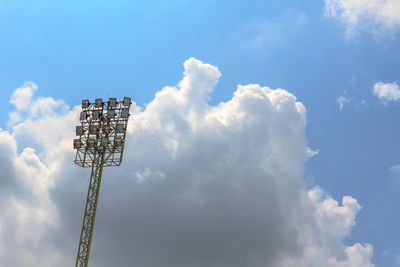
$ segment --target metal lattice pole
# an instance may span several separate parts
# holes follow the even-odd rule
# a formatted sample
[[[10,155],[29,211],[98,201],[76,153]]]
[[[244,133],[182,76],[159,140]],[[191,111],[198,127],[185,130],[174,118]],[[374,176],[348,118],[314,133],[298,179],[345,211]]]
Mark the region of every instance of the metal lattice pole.
[[[89,256],[94,226],[97,207],[102,175],[104,162],[104,156],[105,154],[103,150],[102,152],[95,155],[95,162],[91,170],[91,174],[87,197],[86,204],[82,226],[78,251],[76,262],[76,267],[87,267],[88,265]]]
[[[102,99],[96,99],[94,103],[90,103],[89,100],[82,100],[82,111],[80,114],[81,125],[76,127],[76,134],[79,138],[73,141],[74,148],[77,149],[75,159],[75,163],[82,167],[91,167],[91,173],[84,215],[83,219],[76,263],[75,267],[87,267],[88,265],[96,213],[102,176],[103,167],[120,166],[123,156],[127,125],[129,117],[129,108],[132,103],[130,97],[125,97],[123,101],[119,101],[115,98],[110,98],[108,102],[103,102]]]

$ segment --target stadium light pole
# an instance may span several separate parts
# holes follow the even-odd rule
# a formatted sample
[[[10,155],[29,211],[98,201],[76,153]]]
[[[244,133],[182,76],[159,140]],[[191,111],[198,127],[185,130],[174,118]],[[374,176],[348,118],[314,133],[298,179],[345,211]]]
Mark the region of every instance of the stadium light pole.
[[[101,99],[96,99],[94,103],[90,103],[87,99],[82,101],[82,110],[80,114],[80,119],[81,125],[76,126],[76,134],[78,138],[73,140],[73,147],[77,150],[74,162],[79,166],[91,168],[91,173],[82,226],[76,262],[76,267],[87,267],[88,265],[90,251],[94,225],[103,169],[103,167],[107,167],[120,166],[122,160],[126,135],[127,124],[130,115],[129,110],[132,103],[130,97],[125,97],[122,101],[112,98],[105,102]]]

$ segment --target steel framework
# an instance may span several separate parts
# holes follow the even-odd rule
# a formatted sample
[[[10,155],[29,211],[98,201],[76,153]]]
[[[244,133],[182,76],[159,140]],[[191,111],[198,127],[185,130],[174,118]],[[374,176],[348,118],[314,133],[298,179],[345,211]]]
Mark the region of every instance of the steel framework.
[[[103,169],[105,167],[119,166],[122,161],[128,120],[130,115],[129,110],[131,104],[131,100],[128,96],[121,101],[117,101],[116,98],[110,98],[108,102],[103,102],[102,99],[96,99],[94,103],[90,103],[89,100],[82,100],[82,111],[80,115],[81,126],[76,126],[76,134],[79,138],[73,141],[74,149],[77,149],[75,159],[75,163],[82,167],[91,167],[91,173],[87,197],[76,261],[76,267],[87,267],[88,264],[95,219]]]

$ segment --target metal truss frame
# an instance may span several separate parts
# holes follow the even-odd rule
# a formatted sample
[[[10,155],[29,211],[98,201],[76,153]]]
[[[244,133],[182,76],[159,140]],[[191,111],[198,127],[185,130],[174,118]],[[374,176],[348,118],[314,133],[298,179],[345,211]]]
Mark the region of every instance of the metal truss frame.
[[[87,267],[88,263],[98,201],[103,170],[103,167],[107,167],[120,166],[122,162],[130,106],[132,102],[130,98],[125,97],[123,101],[118,101],[114,98],[110,98],[110,101],[104,102],[100,99],[96,99],[95,103],[91,103],[87,100],[82,100],[82,111],[80,115],[81,125],[76,127],[76,133],[79,138],[74,140],[74,148],[77,150],[74,162],[81,167],[91,167],[91,173],[84,215],[82,225],[76,263],[75,267]]]
[[[103,150],[101,143],[101,138],[107,138],[109,143],[105,148],[104,167],[120,166],[122,159],[129,115],[125,118],[120,117],[125,109],[129,112],[129,106],[125,106],[122,101],[117,101],[116,106],[114,107],[110,106],[109,101],[108,102],[104,102],[101,108],[97,108],[94,103],[90,104],[88,108],[82,108],[82,114],[84,111],[86,115],[86,119],[81,120],[82,135],[80,135],[81,147],[77,148],[75,159],[76,164],[82,167],[93,167],[95,154]],[[115,114],[115,118],[109,118],[110,110]],[[90,128],[94,127],[96,128],[96,133],[90,132]],[[94,140],[95,142],[94,146],[90,146],[89,140]],[[95,119],[94,112],[99,113],[99,118]],[[119,144],[115,141],[118,140]],[[106,131],[105,127],[108,127]]]
[[[88,263],[93,233],[98,200],[100,188],[103,169],[105,152],[104,151],[94,155],[94,163],[95,163],[92,167],[90,180],[87,197],[86,204],[82,226],[80,237],[78,252],[76,262],[76,267],[84,267],[88,266]]]

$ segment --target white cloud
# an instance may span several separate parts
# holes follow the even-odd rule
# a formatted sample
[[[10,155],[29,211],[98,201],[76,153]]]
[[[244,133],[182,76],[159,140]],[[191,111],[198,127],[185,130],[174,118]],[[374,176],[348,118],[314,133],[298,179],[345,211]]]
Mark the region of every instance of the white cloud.
[[[221,74],[217,68],[192,58],[185,62],[184,78],[177,86],[163,88],[145,108],[132,107],[123,166],[105,169],[91,255],[91,264],[98,266],[216,266],[220,267],[259,266],[301,266],[356,267],[372,266],[372,245],[366,244],[343,245],[342,241],[355,225],[355,218],[361,207],[352,196],[345,196],[341,205],[318,188],[307,191],[302,178],[305,163],[310,155],[304,130],[306,125],[306,109],[292,94],[282,89],[275,90],[255,84],[239,85],[231,100],[210,107],[207,102],[208,96],[213,90]],[[71,110],[60,108],[61,102],[46,101],[46,112],[33,118],[27,116],[13,127],[13,134],[0,130],[0,162],[2,170],[0,193],[0,208],[5,216],[0,217],[0,266],[70,266],[74,263],[88,181],[89,171],[73,165],[72,143],[74,124],[78,122],[78,108]],[[38,103],[32,100],[29,110]],[[19,153],[17,147],[26,147]]]
[[[372,257],[373,253],[373,249],[372,245],[368,244],[364,245],[364,246],[358,243],[354,245],[346,248],[346,254],[350,261],[346,262],[340,261],[338,262],[335,258],[333,266],[339,266],[360,267],[371,267],[375,266],[368,260]]]
[[[137,180],[139,183],[143,183],[144,182],[148,179],[152,177],[165,179],[166,177],[165,173],[158,171],[153,171],[148,168],[145,168],[145,170],[141,172],[137,172],[135,173],[137,178]]]
[[[55,263],[59,253],[56,251],[53,255],[49,252],[52,244],[46,244],[42,238],[51,228],[56,227],[58,217],[56,207],[51,200],[49,189],[52,187],[51,171],[32,148],[26,148],[19,154],[17,154],[17,143],[14,137],[2,130],[0,136],[0,151],[7,154],[2,156],[2,172],[0,176],[0,209],[2,213],[0,220],[0,266],[50,266]]]
[[[395,175],[400,175],[400,164],[396,164],[396,165],[391,166],[389,169],[390,172]]]
[[[16,89],[11,97],[10,103],[14,104],[18,110],[25,110],[29,107],[33,93],[38,88],[36,84],[34,82],[28,81],[29,82],[25,82],[23,86],[19,88]]]
[[[344,104],[349,103],[351,102],[351,98],[349,98],[344,96],[340,96],[336,98],[336,100],[339,106],[339,109],[341,112],[344,106]]]
[[[399,86],[396,82],[390,83],[389,83],[378,82],[374,84],[373,89],[373,94],[383,101],[385,102],[394,101],[399,101],[400,99],[400,90]]]
[[[325,238],[321,240],[322,244],[316,243],[325,249],[319,249],[311,245],[311,251],[314,253],[318,251],[317,255],[314,254],[316,266],[328,266],[337,267],[341,266],[356,267],[370,267],[375,266],[370,262],[373,252],[372,245],[368,244],[360,245],[362,244],[357,243],[352,246],[345,246],[331,241],[339,240],[348,235],[355,224],[355,218],[361,207],[358,203],[357,200],[350,196],[343,196],[342,205],[341,207],[338,202],[325,194],[321,188],[317,187],[308,192],[309,197],[316,206],[316,216],[320,231],[322,231],[319,236]],[[337,251],[336,257],[325,255],[322,257],[318,257],[320,256],[327,252]]]
[[[8,125],[13,126],[22,120],[29,120],[46,117],[53,116],[53,117],[60,113],[66,112],[70,108],[61,100],[57,100],[57,101],[50,97],[45,98],[41,97],[37,99],[32,99],[34,91],[38,89],[38,86],[33,82],[29,81],[24,83],[22,87],[16,89],[12,95],[10,101],[17,109],[13,111],[9,114],[9,120]]]
[[[346,24],[348,36],[352,36],[360,31],[371,31],[377,34],[382,34],[382,32],[394,32],[398,30],[400,26],[400,2],[397,0],[325,0],[326,8],[326,14],[329,16],[340,20]]]
[[[310,158],[315,156],[319,154],[319,150],[318,149],[316,150],[312,150],[309,148],[307,148],[306,151],[307,156]]]

